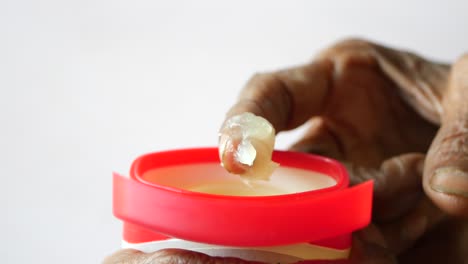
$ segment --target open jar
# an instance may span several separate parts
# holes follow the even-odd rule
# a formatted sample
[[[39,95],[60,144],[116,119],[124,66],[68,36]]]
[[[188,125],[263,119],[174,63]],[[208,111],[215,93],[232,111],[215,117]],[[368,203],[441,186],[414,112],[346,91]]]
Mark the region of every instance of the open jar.
[[[369,224],[371,216],[372,186],[371,181],[349,188],[349,177],[344,167],[336,161],[322,157],[303,153],[284,151],[275,151],[272,159],[282,165],[274,172],[269,181],[245,184],[239,176],[227,173],[220,165],[217,148],[196,148],[175,150],[146,154],[133,161],[129,177],[114,174],[113,191],[113,214],[124,222],[123,235],[123,247],[137,249],[147,253],[166,248],[181,248],[200,252],[215,256],[227,256],[269,263],[291,263],[308,260],[335,260],[348,258],[351,246],[351,233]]]

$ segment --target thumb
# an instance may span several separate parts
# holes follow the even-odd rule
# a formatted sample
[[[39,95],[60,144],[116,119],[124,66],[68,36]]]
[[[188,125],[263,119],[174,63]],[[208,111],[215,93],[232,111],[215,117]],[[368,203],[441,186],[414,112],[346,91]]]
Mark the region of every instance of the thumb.
[[[450,214],[468,217],[468,54],[460,59],[453,65],[449,82],[449,86],[443,102],[444,110],[442,117],[442,125],[430,148],[427,158],[424,173],[424,189],[428,196],[443,210]]]

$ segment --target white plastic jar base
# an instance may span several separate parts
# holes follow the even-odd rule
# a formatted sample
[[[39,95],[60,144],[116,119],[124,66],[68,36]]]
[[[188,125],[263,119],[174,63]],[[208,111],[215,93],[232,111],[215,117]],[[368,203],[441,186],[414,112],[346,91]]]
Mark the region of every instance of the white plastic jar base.
[[[349,255],[349,249],[340,250],[318,246],[306,243],[282,246],[268,247],[258,247],[246,248],[219,246],[187,241],[179,239],[169,239],[142,243],[129,243],[125,241],[122,242],[122,247],[136,249],[148,253],[157,251],[162,249],[175,248],[190,250],[200,252],[211,256],[230,257],[235,257],[250,261],[258,261],[267,263],[284,264],[293,263],[305,260],[329,260],[346,259]]]

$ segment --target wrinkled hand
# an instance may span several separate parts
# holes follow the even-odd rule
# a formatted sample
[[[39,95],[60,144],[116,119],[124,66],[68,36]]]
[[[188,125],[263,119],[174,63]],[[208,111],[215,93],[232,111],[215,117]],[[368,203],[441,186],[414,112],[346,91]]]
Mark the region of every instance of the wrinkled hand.
[[[247,111],[262,116],[271,122],[277,131],[292,129],[308,121],[310,126],[303,138],[294,145],[291,149],[329,156],[349,164],[354,183],[369,179],[375,179],[374,227],[360,233],[372,233],[382,247],[391,255],[407,259],[420,256],[417,249],[408,250],[422,236],[430,231],[435,232],[432,236],[444,242],[439,249],[426,252],[427,255],[443,255],[448,263],[455,263],[462,258],[468,242],[463,240],[466,221],[449,218],[446,214],[468,217],[468,56],[464,56],[452,66],[430,62],[410,53],[393,50],[379,45],[360,40],[348,40],[339,43],[321,53],[312,63],[272,73],[257,74],[248,83],[241,94],[238,102],[229,112],[226,118]],[[428,233],[428,238],[415,245],[423,249],[430,246],[430,237]],[[426,153],[427,157],[408,153]],[[371,263],[379,263],[375,258]],[[438,258],[427,258],[433,261]]]
[[[270,121],[278,132],[295,128],[308,121],[310,127],[302,139],[293,145],[292,149],[324,155],[343,161],[348,164],[353,184],[369,179],[375,179],[375,200],[372,225],[355,236],[351,259],[351,263],[394,263],[398,260],[403,263],[464,263],[468,258],[466,251],[468,247],[468,221],[453,216],[468,217],[468,56],[464,56],[452,66],[430,62],[410,53],[398,51],[361,40],[348,40],[339,43],[324,51],[312,63],[277,72],[257,74],[247,84],[241,93],[238,101],[227,114],[227,118],[247,111],[263,117]],[[107,263],[245,263],[235,259],[217,259],[193,252],[168,250],[149,254],[126,250],[118,253],[108,259]]]

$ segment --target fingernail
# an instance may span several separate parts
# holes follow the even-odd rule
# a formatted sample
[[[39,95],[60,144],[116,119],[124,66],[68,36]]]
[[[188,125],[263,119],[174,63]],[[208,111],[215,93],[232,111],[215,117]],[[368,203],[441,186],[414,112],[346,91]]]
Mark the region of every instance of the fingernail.
[[[434,191],[446,194],[453,195],[462,196],[468,198],[468,173],[464,171],[457,167],[444,167],[436,170],[433,175],[430,182],[430,186]]]

